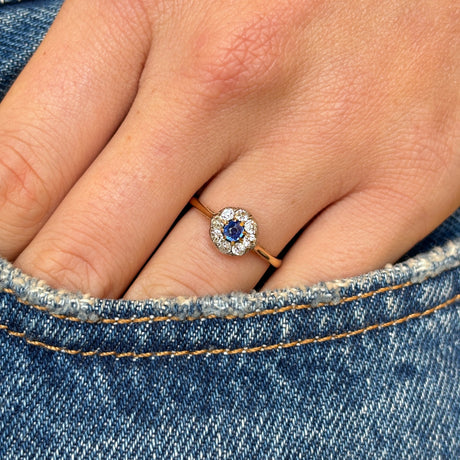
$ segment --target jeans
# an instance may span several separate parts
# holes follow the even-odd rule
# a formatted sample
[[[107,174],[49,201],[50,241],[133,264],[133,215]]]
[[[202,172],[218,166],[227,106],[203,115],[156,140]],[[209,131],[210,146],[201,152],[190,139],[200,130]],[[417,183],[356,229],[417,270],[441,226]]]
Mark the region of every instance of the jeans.
[[[459,210],[396,264],[355,278],[266,292],[237,293],[196,298],[176,298],[133,301],[102,299],[53,289],[0,259],[0,458],[193,459],[312,459],[317,458],[460,459],[460,214]],[[10,4],[4,0],[0,10],[0,94],[1,98],[40,41],[60,7],[61,0],[39,0]]]

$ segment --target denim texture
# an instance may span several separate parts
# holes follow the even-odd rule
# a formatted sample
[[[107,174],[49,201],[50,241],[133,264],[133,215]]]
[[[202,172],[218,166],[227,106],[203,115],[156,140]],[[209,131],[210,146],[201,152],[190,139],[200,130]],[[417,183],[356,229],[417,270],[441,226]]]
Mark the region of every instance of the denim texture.
[[[0,458],[99,459],[308,459],[312,458],[460,459],[460,209],[409,253],[397,264],[355,278],[283,290],[191,298],[155,299],[141,302],[103,299],[52,289],[43,282],[29,277],[0,258]],[[0,98],[42,38],[62,2],[39,0],[0,6]]]

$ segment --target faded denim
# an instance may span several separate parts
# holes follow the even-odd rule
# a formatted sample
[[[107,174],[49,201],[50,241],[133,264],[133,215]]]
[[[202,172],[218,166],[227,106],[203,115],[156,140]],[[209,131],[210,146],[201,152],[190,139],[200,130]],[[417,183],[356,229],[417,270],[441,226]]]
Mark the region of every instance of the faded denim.
[[[193,459],[298,459],[319,458],[460,459],[460,209],[397,264],[356,278],[278,291],[191,298],[157,299],[141,302],[101,299],[55,290],[21,272],[0,258],[0,458]],[[4,93],[40,41],[62,2],[50,0],[0,6],[0,94]]]

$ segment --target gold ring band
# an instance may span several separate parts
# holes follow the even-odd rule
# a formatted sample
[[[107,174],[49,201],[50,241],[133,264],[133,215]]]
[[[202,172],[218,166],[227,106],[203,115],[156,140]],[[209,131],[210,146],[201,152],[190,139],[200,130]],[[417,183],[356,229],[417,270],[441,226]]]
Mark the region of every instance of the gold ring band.
[[[211,219],[210,235],[213,242],[219,251],[224,254],[240,256],[251,250],[275,268],[281,267],[281,259],[276,258],[269,253],[257,243],[257,225],[249,212],[241,208],[227,207],[216,213],[201,203],[196,197],[192,197],[189,203],[204,215]]]

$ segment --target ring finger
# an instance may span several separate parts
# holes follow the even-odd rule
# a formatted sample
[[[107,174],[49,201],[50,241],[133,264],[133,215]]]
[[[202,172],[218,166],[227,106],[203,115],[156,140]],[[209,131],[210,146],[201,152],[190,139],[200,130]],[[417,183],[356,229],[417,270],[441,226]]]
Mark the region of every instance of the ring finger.
[[[253,215],[258,227],[257,241],[266,251],[275,256],[314,215],[344,193],[342,187],[348,185],[332,179],[321,187],[317,186],[320,176],[324,177],[326,162],[323,156],[286,153],[282,162],[277,162],[279,150],[262,148],[242,156],[212,180],[200,197],[200,201],[215,212],[225,207],[241,207]],[[124,296],[133,299],[150,297],[184,295],[200,295],[250,289],[254,287],[268,267],[267,262],[253,254],[237,257],[230,257],[219,252],[211,240],[209,234],[209,220],[196,210],[192,208],[177,224]]]

